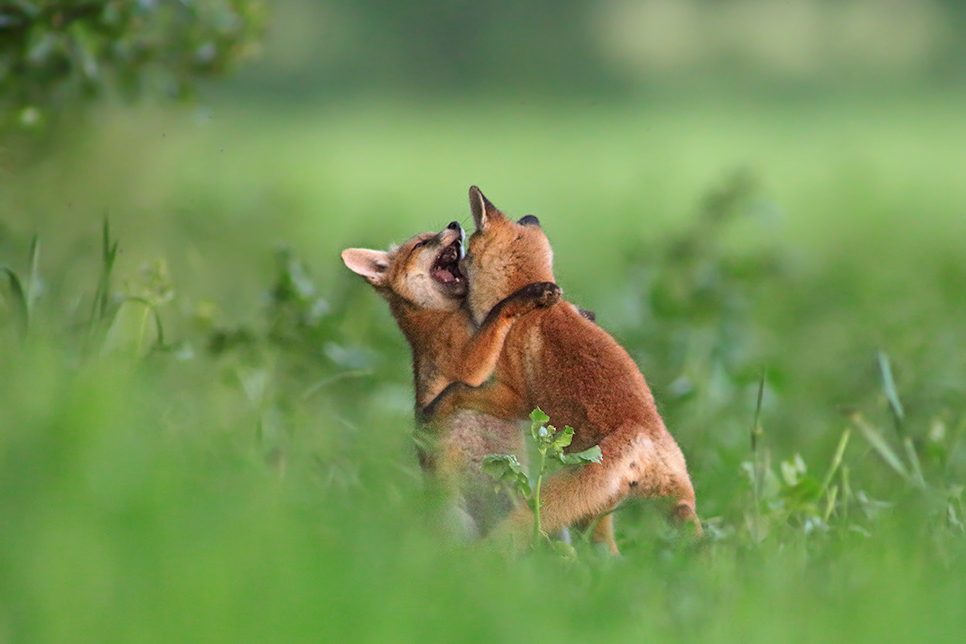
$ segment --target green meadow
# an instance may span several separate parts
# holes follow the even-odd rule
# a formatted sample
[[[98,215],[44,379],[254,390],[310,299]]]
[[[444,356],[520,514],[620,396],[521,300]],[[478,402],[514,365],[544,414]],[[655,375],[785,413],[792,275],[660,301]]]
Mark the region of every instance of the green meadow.
[[[208,108],[104,110],[42,152],[6,149],[0,161],[0,290],[0,642],[824,642],[961,641],[966,611],[966,126],[963,94],[948,92],[771,99],[716,95],[614,102],[450,98],[436,102],[338,100],[312,105],[215,101]],[[340,263],[339,252],[350,245],[380,248],[457,220],[471,227],[466,192],[472,183],[511,215],[537,214],[554,247],[556,276],[566,298],[592,311],[638,362],[689,464],[708,538],[699,550],[688,549],[652,506],[631,503],[615,515],[621,557],[604,556],[576,537],[573,558],[540,551],[509,560],[487,544],[455,542],[440,531],[412,446],[412,384],[408,348],[381,299]]]

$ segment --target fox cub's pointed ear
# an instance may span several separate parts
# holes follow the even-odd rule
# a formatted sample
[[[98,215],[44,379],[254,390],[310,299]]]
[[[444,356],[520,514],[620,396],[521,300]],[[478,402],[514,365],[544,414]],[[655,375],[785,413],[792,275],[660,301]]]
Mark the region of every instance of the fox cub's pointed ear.
[[[469,188],[469,197],[472,214],[477,231],[483,230],[490,220],[496,217],[503,217],[502,213],[484,196],[478,187],[474,185]]]
[[[349,269],[365,278],[374,286],[385,286],[389,264],[388,252],[365,249],[350,248],[343,251],[341,255],[344,262]]]

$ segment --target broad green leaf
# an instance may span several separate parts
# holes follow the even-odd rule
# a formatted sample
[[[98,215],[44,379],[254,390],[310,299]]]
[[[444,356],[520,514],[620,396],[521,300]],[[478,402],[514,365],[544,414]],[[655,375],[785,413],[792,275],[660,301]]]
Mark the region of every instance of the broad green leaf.
[[[561,462],[566,465],[579,465],[593,462],[598,464],[602,458],[602,453],[599,446],[594,446],[586,450],[579,452],[567,454],[562,454],[560,458]]]
[[[561,450],[571,444],[573,438],[574,432],[573,428],[565,425],[564,429],[553,435],[553,440],[552,445],[556,448]]]
[[[530,417],[533,425],[537,426],[541,425],[545,425],[550,419],[540,408],[536,408],[531,412]]]

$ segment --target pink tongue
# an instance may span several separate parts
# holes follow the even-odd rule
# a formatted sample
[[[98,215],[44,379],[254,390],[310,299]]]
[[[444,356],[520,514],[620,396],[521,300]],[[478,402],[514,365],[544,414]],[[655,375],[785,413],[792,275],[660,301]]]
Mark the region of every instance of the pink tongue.
[[[452,274],[444,269],[439,269],[436,274],[438,279],[443,282],[450,282],[455,280]]]

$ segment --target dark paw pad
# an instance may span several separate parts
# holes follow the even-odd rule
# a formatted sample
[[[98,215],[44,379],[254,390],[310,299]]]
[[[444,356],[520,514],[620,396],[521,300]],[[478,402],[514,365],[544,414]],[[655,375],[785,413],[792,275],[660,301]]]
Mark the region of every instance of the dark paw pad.
[[[555,283],[549,282],[538,282],[526,286],[519,292],[521,297],[527,300],[533,301],[537,306],[544,307],[548,307],[559,302],[562,294],[561,290]]]

